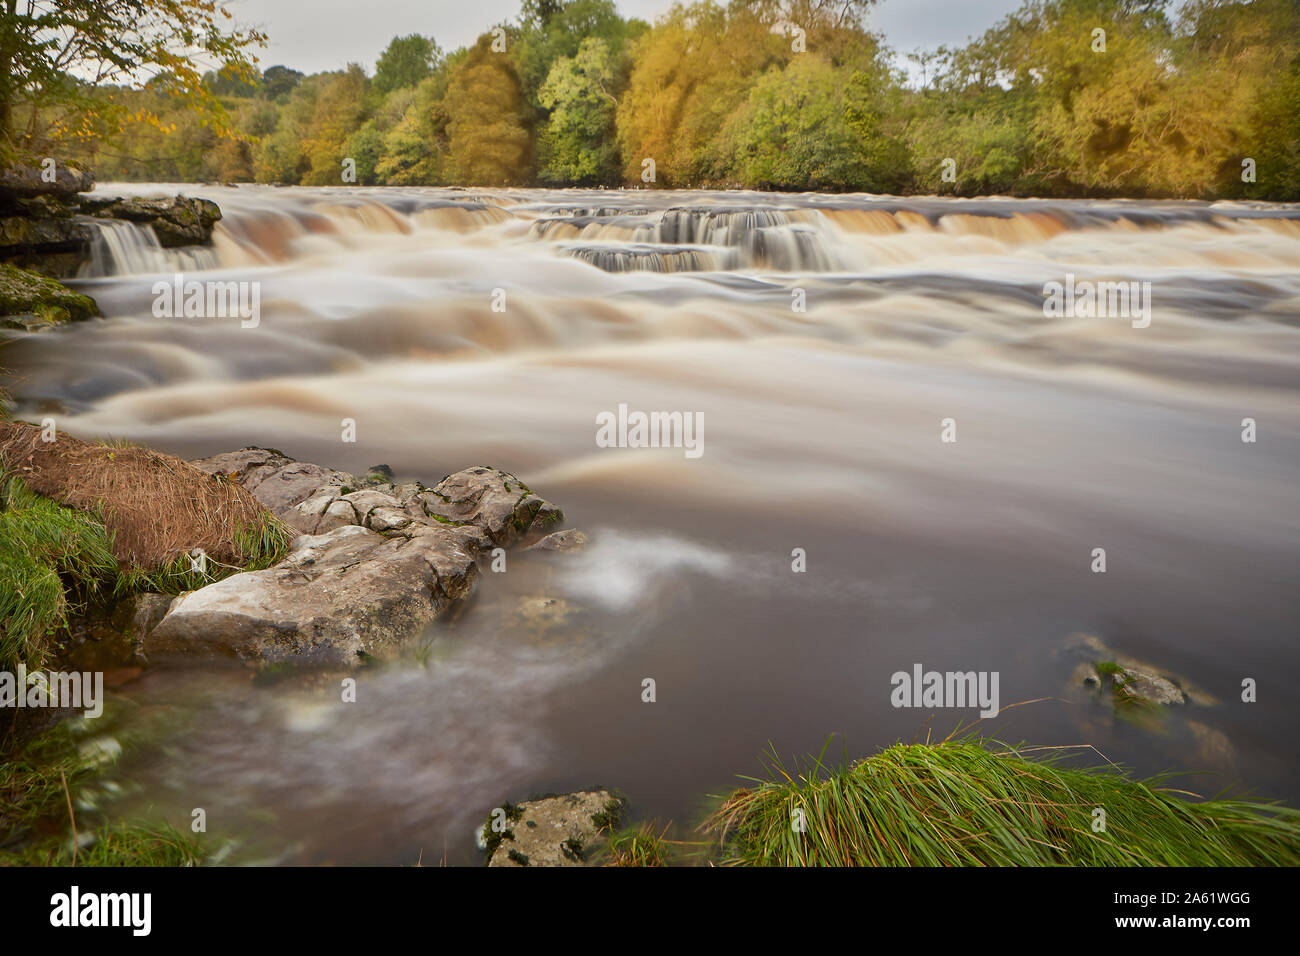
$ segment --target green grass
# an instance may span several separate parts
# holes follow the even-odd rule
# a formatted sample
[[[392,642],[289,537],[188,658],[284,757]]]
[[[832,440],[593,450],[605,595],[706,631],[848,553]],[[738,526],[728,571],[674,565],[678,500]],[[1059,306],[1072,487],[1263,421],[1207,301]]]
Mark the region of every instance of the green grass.
[[[0,852],[0,866],[61,866],[74,864],[72,826],[69,806],[93,805],[96,800],[84,801],[87,786],[94,790],[94,777],[104,769],[104,751],[84,746],[89,728],[73,719],[29,740],[20,750],[0,762],[0,839],[7,848]],[[185,866],[200,863],[202,854],[198,839],[162,823],[149,821],[137,824],[109,823],[94,819],[92,810],[76,810],[76,827],[82,843],[75,856],[75,866]],[[117,735],[118,740],[130,745],[137,737]]]
[[[67,624],[68,608],[95,595],[113,579],[117,566],[105,527],[93,516],[69,509],[31,492],[19,479],[9,479],[0,486],[0,670],[14,671],[20,660],[33,670],[42,667],[53,650],[54,635]]]
[[[666,840],[668,826],[658,829],[654,821],[647,821],[635,826],[624,829],[610,836],[604,865],[612,867],[665,867],[670,865],[671,856],[670,841]]]
[[[1168,777],[1136,781],[1115,768],[1072,769],[1061,766],[1059,756],[1030,760],[1015,749],[993,741],[969,738],[922,745],[897,745],[845,767],[829,768],[817,757],[803,773],[789,774],[773,755],[767,777],[727,796],[703,826],[717,841],[725,864],[760,866],[1243,866],[1300,864],[1300,812],[1275,805],[1232,800],[1193,801],[1190,794],[1163,786]],[[1104,833],[1092,830],[1098,807],[1106,812]]]

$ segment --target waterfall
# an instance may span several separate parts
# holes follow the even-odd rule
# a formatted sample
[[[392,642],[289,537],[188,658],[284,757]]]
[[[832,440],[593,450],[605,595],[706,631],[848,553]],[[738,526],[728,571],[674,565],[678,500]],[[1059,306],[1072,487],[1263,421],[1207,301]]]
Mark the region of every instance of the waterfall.
[[[78,274],[78,278],[89,278],[136,274],[197,271],[216,268],[218,258],[212,249],[198,246],[164,249],[160,244],[152,228],[121,220],[85,218],[85,222],[94,230],[89,259],[83,264]]]

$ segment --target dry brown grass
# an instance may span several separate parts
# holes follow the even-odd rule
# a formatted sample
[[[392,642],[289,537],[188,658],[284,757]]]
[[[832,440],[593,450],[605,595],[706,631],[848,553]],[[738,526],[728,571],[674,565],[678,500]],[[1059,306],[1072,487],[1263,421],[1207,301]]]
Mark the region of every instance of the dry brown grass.
[[[160,570],[201,548],[210,560],[241,567],[257,557],[256,538],[280,526],[267,510],[240,485],[199,470],[182,459],[140,447],[120,447],[88,442],[62,434],[54,442],[44,442],[39,427],[22,422],[0,422],[0,470],[20,478],[35,492],[75,509],[97,514],[111,534],[114,555],[125,569]]]

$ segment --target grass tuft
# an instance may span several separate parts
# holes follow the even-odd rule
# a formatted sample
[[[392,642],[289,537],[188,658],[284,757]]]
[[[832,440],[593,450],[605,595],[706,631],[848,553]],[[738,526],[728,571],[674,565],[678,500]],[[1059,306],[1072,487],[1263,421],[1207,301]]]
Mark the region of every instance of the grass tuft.
[[[670,865],[669,842],[666,837],[670,824],[657,831],[654,821],[646,821],[636,826],[624,829],[610,836],[607,851],[608,856],[603,865],[611,867],[666,867]]]
[[[828,768],[816,757],[805,771],[792,776],[772,753],[768,779],[751,778],[755,785],[729,794],[702,827],[720,843],[726,865],[772,866],[1243,866],[1300,864],[1300,812],[1276,805],[1230,800],[1192,801],[1195,795],[1161,786],[1168,777],[1134,780],[1115,768],[1070,769],[1060,766],[1057,757],[1029,760],[1014,748],[976,737],[933,744],[897,745],[846,767]],[[1097,808],[1105,811],[1105,831],[1093,832]]]

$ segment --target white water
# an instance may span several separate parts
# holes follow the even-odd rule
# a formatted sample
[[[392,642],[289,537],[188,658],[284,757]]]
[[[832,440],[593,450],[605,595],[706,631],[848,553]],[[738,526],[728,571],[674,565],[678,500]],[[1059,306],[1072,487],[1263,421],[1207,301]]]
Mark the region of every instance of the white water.
[[[207,277],[261,282],[262,321],[153,318],[151,282],[185,265],[113,252],[112,277],[83,283],[110,318],[10,344],[4,355],[24,417],[53,414],[70,433],[131,438],[194,457],[254,443],[355,472],[381,462],[426,482],[476,462],[511,469],[595,536],[591,551],[570,561],[516,554],[506,575],[486,574],[475,606],[431,635],[433,655],[369,677],[356,710],[339,710],[329,689],[257,688],[236,677],[153,674],[124,694],[194,712],[190,736],[122,767],[140,793],[122,811],[152,803],[182,821],[191,806],[217,807],[241,859],[354,862],[469,861],[469,829],[503,798],[604,783],[624,788],[642,813],[689,823],[701,797],[750,772],[770,740],[783,755],[819,751],[829,732],[845,732],[852,755],[923,733],[929,714],[889,707],[890,673],[912,666],[1000,671],[1003,702],[1067,695],[1070,666],[1054,655],[1068,633],[1085,630],[1209,689],[1224,703],[1178,716],[1164,735],[1141,731],[1060,699],[1009,711],[979,729],[1044,745],[1088,743],[1142,771],[1215,768],[1221,777],[1187,784],[1211,792],[1232,784],[1298,802],[1295,762],[1299,539],[1300,212],[1246,204],[1043,202],[595,191],[185,189],[223,207]],[[595,416],[618,407],[704,413],[706,453],[597,448]],[[1151,282],[1152,322],[1044,316],[1042,287],[1070,272],[1078,279]],[[576,623],[538,631],[520,623],[519,600],[540,593],[583,608]],[[1190,722],[1227,734],[1234,755],[1215,765]],[[927,725],[941,735],[975,714],[940,710]],[[1260,680],[1259,703],[1239,704],[1240,680]],[[790,573],[791,549],[807,549],[808,573]],[[1089,572],[1093,548],[1107,548],[1107,574]],[[342,418],[357,420],[357,444],[340,442]],[[658,703],[640,702],[645,676],[658,681]],[[958,442],[940,442],[942,419],[956,419]],[[1258,443],[1239,440],[1245,417],[1258,422]],[[172,186],[107,189],[175,194]]]

